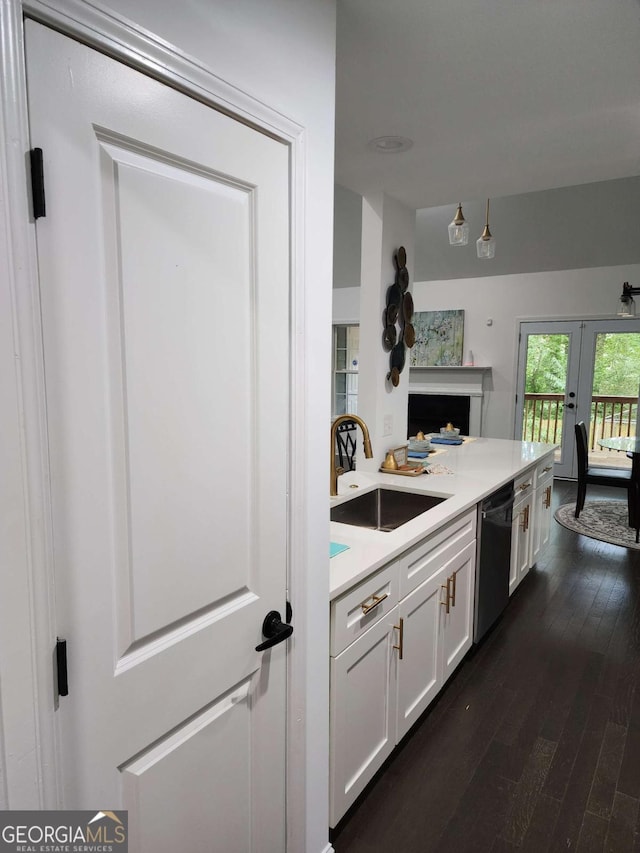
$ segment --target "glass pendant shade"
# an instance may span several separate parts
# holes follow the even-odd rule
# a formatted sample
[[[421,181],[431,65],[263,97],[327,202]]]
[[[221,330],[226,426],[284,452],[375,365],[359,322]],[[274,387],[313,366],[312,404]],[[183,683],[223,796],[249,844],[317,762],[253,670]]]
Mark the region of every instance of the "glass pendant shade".
[[[477,252],[477,257],[480,259],[490,259],[495,257],[495,239],[491,234],[489,227],[489,200],[487,200],[486,217],[486,222],[485,227],[481,236],[476,242]]]
[[[459,246],[467,245],[469,237],[469,226],[463,216],[461,204],[459,204],[454,220],[448,226],[449,241],[450,245]]]
[[[640,294],[640,288],[634,288],[630,286],[629,282],[624,282],[623,285],[622,295],[620,296],[617,309],[617,313],[619,317],[634,318],[636,315],[636,309],[634,297],[632,296]]]
[[[629,318],[634,318],[636,315],[636,310],[635,301],[632,296],[631,296],[626,299],[620,299],[618,306],[618,316]]]
[[[477,253],[477,257],[481,259],[490,259],[495,257],[495,240],[489,231],[488,236],[482,236],[476,241]]]

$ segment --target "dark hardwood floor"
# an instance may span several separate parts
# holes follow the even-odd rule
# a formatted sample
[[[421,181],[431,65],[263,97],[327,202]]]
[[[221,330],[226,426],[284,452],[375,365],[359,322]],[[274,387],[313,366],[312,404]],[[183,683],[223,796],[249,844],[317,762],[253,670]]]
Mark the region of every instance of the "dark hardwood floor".
[[[504,615],[476,653],[466,659],[441,694],[331,836],[336,853],[466,853],[546,852],[573,851],[580,853],[640,853],[640,553],[581,537],[553,522],[550,547],[513,596]],[[554,506],[575,500],[576,485],[556,480],[554,487]],[[586,499],[607,498],[624,499],[619,489],[589,487]]]

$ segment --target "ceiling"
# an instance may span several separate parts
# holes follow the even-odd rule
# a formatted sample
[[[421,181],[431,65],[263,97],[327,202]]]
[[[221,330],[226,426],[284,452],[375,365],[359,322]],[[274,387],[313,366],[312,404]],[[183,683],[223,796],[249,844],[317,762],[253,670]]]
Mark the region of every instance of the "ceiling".
[[[640,0],[394,0],[338,0],[336,114],[336,182],[362,195],[381,190],[415,209],[640,175]],[[413,148],[401,154],[381,153],[366,147],[370,139],[396,134],[413,140]]]

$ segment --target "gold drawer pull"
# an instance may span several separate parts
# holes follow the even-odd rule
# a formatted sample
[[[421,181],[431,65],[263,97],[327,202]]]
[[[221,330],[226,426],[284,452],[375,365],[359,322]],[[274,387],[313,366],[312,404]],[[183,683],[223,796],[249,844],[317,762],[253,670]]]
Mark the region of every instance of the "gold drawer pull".
[[[548,466],[543,469],[542,473],[545,473],[551,470],[553,466]]]
[[[370,605],[362,604],[361,606],[363,614],[366,615],[374,609],[388,597],[388,592],[380,596],[372,595],[373,601]]]
[[[403,660],[403,642],[404,626],[404,622],[403,618],[399,618],[399,626],[394,625],[394,629],[399,631],[399,641],[398,645],[393,645],[393,648],[399,650],[399,660]]]
[[[520,484],[518,488],[521,491],[523,491],[529,488],[530,488],[531,484],[530,482],[528,483]]]
[[[441,585],[442,589],[446,590],[446,601],[440,601],[441,606],[444,606],[446,614],[450,614],[450,583],[451,579],[447,577],[447,581],[446,585]]]

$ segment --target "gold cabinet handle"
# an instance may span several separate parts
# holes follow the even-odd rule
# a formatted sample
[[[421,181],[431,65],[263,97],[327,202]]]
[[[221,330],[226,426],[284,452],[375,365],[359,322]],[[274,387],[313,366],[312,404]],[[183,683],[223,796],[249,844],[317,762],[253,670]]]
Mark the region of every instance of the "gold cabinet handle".
[[[551,505],[551,493],[552,489],[551,485],[547,486],[547,487],[545,491],[544,508],[548,509]]]
[[[525,525],[524,529],[526,532],[529,528],[529,523],[530,505],[525,506]]]
[[[548,466],[543,469],[542,473],[545,473],[551,470],[553,466]]]
[[[446,591],[446,601],[440,601],[441,606],[444,606],[446,614],[450,614],[450,578],[447,578],[447,584],[440,587]]]
[[[456,604],[456,582],[457,574],[454,572],[451,577],[451,583],[452,593],[451,597],[452,599],[451,603],[454,608]]]
[[[393,645],[393,648],[399,650],[399,660],[403,660],[403,645],[404,623],[404,619],[400,617],[398,626],[394,625],[394,630],[399,630],[399,640],[398,645]]]
[[[531,484],[530,482],[528,483],[520,484],[518,488],[521,492],[526,490],[526,489],[530,488]]]
[[[372,595],[373,600],[371,604],[363,603],[361,606],[363,614],[366,615],[374,609],[388,597],[388,593],[384,594],[380,596]]]

